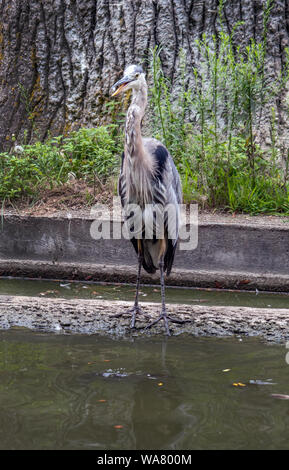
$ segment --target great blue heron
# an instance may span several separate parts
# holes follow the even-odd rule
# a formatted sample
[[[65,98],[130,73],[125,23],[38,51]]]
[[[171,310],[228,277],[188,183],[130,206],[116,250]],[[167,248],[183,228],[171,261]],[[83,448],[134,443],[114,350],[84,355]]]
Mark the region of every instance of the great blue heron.
[[[132,99],[127,112],[125,130],[125,146],[123,154],[118,186],[118,190],[122,205],[125,209],[130,205],[134,204],[141,208],[142,216],[141,237],[132,237],[131,241],[138,256],[138,269],[135,301],[132,310],[131,328],[135,328],[136,314],[141,312],[138,301],[140,281],[141,265],[149,273],[155,273],[158,268],[160,269],[162,308],[160,317],[147,326],[148,328],[160,321],[164,321],[167,335],[171,335],[167,320],[179,323],[184,322],[167,316],[165,300],[165,288],[164,273],[170,274],[172,267],[178,238],[179,216],[179,205],[182,201],[182,192],[180,178],[172,158],[164,145],[154,138],[143,138],[141,134],[141,124],[147,103],[147,84],[142,67],[137,65],[130,65],[125,69],[123,77],[112,88],[112,97],[132,89]],[[154,232],[154,236],[148,239],[145,235],[146,224],[154,224],[152,212],[154,208],[164,208],[168,205],[175,207],[175,235],[170,238],[169,233],[167,212],[164,218],[164,229],[161,237]]]

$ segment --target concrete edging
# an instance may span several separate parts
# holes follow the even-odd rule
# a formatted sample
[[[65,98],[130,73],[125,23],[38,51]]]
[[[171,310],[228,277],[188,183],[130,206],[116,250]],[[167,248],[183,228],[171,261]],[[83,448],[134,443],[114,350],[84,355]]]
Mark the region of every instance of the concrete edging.
[[[93,219],[88,217],[33,217],[8,215],[3,217],[0,241],[0,275],[5,276],[20,276],[50,278],[85,279],[113,282],[134,282],[136,271],[136,257],[130,242],[126,240],[94,240],[89,233]],[[289,229],[280,225],[236,224],[199,221],[198,247],[192,251],[177,251],[173,272],[166,282],[171,285],[245,289],[250,290],[254,289],[289,292]],[[141,282],[154,284],[159,282],[158,274],[151,276],[144,273]]]

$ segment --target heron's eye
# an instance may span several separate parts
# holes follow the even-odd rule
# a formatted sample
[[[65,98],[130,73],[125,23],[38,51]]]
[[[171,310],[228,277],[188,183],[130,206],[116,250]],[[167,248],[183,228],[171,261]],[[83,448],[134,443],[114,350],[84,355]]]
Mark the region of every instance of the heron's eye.
[[[138,72],[135,76],[136,79],[138,79],[140,74]]]

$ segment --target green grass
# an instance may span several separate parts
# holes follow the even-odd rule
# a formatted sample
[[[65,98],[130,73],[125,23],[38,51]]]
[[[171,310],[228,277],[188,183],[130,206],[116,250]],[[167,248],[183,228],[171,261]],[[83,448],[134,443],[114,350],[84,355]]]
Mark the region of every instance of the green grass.
[[[119,139],[115,139],[115,126],[101,126],[97,128],[83,128],[72,133],[67,137],[60,136],[49,139],[43,143],[39,142],[29,145],[24,145],[18,150],[17,154],[5,152],[0,154],[0,200],[11,200],[21,197],[35,199],[39,193],[46,189],[51,189],[67,182],[71,173],[75,178],[84,180],[89,184],[93,184],[96,178],[104,181],[117,171],[119,163],[119,156],[121,151]]]
[[[222,1],[219,10],[220,31],[217,36],[208,37],[204,34],[196,43],[198,54],[198,67],[188,71],[184,52],[179,53],[179,80],[172,91],[172,83],[165,77],[160,60],[162,49],[157,47],[152,51],[150,63],[150,74],[153,82],[150,92],[150,114],[154,116],[151,126],[151,133],[165,143],[174,158],[182,179],[185,202],[198,202],[207,207],[250,213],[289,214],[289,149],[285,144],[278,126],[279,120],[289,120],[288,104],[284,99],[285,91],[289,81],[289,50],[286,50],[287,59],[281,72],[273,78],[268,75],[266,63],[267,27],[273,1],[267,0],[264,5],[263,24],[263,37],[261,43],[251,40],[246,46],[242,47],[234,42],[234,37],[240,24],[236,24],[231,34],[225,33],[222,26]],[[257,143],[257,134],[265,115],[269,115],[270,136],[270,144]]]
[[[179,55],[179,75],[176,83],[172,84],[163,71],[161,61],[162,48],[152,49],[149,65],[149,134],[159,139],[166,145],[174,159],[181,176],[185,203],[199,202],[203,207],[256,214],[289,214],[289,150],[278,126],[279,122],[289,120],[288,103],[283,99],[289,82],[289,50],[285,51],[287,58],[280,73],[273,80],[267,70],[267,31],[273,0],[265,0],[263,15],[263,38],[259,43],[251,39],[247,45],[241,47],[234,39],[241,23],[236,24],[229,35],[223,28],[223,1],[219,1],[219,34],[208,37],[204,34],[195,44],[198,55],[198,67],[188,69],[185,53],[181,51]],[[96,180],[103,182],[118,172],[120,155],[123,147],[124,116],[117,100],[111,100],[107,105],[106,114],[111,116],[112,124],[73,132],[67,137],[60,136],[29,145],[23,145],[23,150],[17,154],[13,151],[0,153],[0,198],[2,202],[22,197],[36,199],[47,188],[54,188],[67,182],[70,174],[92,186]],[[257,142],[258,131],[263,122],[264,116],[268,116],[270,143]]]

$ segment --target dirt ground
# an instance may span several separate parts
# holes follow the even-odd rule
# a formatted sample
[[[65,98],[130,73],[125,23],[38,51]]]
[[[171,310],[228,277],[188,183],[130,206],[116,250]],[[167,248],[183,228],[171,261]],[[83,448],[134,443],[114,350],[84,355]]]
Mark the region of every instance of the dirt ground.
[[[52,217],[56,216],[64,216],[70,213],[79,215],[85,217],[90,211],[92,205],[98,203],[106,204],[110,206],[112,202],[112,198],[115,191],[113,180],[103,185],[99,182],[95,188],[81,181],[77,180],[72,183],[68,183],[52,189],[47,189],[43,194],[39,194],[37,201],[29,201],[26,199],[21,199],[11,202],[6,202],[2,209],[2,213],[6,215],[21,215],[37,217],[42,216]]]
[[[78,181],[66,184],[54,189],[48,190],[41,194],[36,202],[24,200],[19,200],[13,203],[6,203],[2,208],[2,215],[15,215],[37,217],[61,217],[90,218],[91,207],[98,202],[112,207],[112,197],[116,195],[116,182],[112,180],[104,185],[99,184],[96,188],[89,186],[84,182]],[[271,226],[289,227],[289,216],[264,215],[259,215],[253,216],[246,214],[233,213],[219,210],[210,210],[202,209],[199,204],[199,222],[213,224],[211,223]]]

